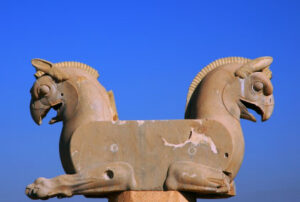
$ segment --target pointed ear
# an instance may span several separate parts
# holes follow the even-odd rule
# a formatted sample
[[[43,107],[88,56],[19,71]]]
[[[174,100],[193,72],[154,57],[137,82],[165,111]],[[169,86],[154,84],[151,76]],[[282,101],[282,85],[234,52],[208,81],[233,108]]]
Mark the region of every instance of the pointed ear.
[[[45,60],[39,59],[32,59],[31,64],[32,62],[32,64],[36,69],[37,70],[47,73],[49,73],[51,69],[53,66],[54,65],[50,62]]]
[[[43,75],[43,73],[47,74],[60,81],[67,80],[68,78],[68,76],[64,73],[52,63],[48,61],[40,59],[32,59],[31,63],[36,69],[38,74],[40,75],[40,74]],[[42,71],[42,74],[41,73]]]
[[[264,56],[266,57],[260,57],[250,61],[239,68],[235,73],[235,75],[241,78],[244,78],[248,76],[252,73],[255,72],[262,71],[270,66],[273,61],[273,58],[268,56]]]
[[[254,71],[259,71],[265,69],[265,68],[270,66],[273,61],[273,58],[269,56],[264,56],[266,57],[261,57],[257,58],[252,61],[251,62],[253,66]]]

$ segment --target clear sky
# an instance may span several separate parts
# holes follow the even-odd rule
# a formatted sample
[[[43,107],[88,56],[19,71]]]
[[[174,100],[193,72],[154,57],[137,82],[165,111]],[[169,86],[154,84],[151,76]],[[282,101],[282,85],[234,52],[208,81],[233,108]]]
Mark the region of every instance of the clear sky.
[[[0,201],[7,202],[29,201],[24,192],[26,185],[31,183],[38,177],[53,177],[64,173],[59,159],[58,142],[62,124],[48,125],[48,120],[55,115],[52,111],[41,126],[35,125],[30,116],[29,109],[30,96],[29,91],[34,81],[34,69],[29,62],[33,58],[42,58],[53,62],[70,61],[80,61],[97,69],[100,74],[99,80],[106,88],[114,91],[120,119],[126,120],[147,119],[183,119],[185,102],[188,87],[193,78],[205,65],[220,57],[237,56],[252,58],[263,56],[273,56],[275,61],[272,65],[275,102],[275,110],[270,120],[264,123],[254,123],[247,121],[242,121],[246,145],[244,162],[236,179],[237,196],[225,201],[273,201],[300,201],[300,132],[299,104],[300,96],[299,83],[300,63],[299,59],[300,35],[300,2],[295,0],[209,1],[77,1],[53,1],[2,1],[0,7],[1,93],[0,105],[1,109],[0,162]],[[100,201],[77,196],[65,201]]]

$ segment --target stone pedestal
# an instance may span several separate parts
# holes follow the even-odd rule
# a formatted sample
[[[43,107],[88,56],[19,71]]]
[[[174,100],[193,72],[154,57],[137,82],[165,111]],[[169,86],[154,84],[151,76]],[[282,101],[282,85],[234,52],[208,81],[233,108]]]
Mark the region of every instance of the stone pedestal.
[[[114,195],[109,198],[109,202],[196,202],[196,197],[195,197],[191,195],[181,193],[177,191],[126,191]]]

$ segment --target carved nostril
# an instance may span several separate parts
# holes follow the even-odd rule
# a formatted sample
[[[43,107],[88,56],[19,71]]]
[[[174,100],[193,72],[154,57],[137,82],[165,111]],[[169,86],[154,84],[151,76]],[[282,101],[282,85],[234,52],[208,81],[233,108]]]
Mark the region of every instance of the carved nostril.
[[[110,179],[112,179],[114,176],[114,174],[112,170],[106,170],[105,173],[108,177]]]
[[[230,155],[226,152],[224,155],[225,158],[228,158],[229,156]]]

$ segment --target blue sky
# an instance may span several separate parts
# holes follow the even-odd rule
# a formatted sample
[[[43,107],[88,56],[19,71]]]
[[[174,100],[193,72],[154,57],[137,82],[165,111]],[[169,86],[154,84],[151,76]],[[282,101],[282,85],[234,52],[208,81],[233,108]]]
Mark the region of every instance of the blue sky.
[[[30,201],[24,194],[25,187],[39,176],[53,177],[64,173],[59,159],[58,146],[61,124],[47,125],[48,120],[54,113],[50,113],[42,126],[36,126],[31,119],[29,111],[30,89],[34,81],[34,69],[29,62],[33,58],[42,58],[53,62],[70,61],[80,61],[97,69],[100,74],[99,80],[106,88],[114,91],[120,119],[126,120],[147,119],[183,119],[185,102],[188,87],[195,75],[207,64],[220,57],[237,56],[252,58],[269,55],[275,59],[272,65],[275,102],[275,110],[270,120],[264,123],[256,123],[242,121],[246,145],[244,162],[236,179],[237,196],[225,201],[300,201],[300,195],[300,147],[299,116],[300,112],[298,103],[300,99],[299,90],[300,5],[299,1],[256,1],[85,1],[2,1],[0,8],[0,17],[1,83],[0,88],[1,124],[0,149],[1,169],[0,202]],[[65,201],[102,201],[76,196]]]

